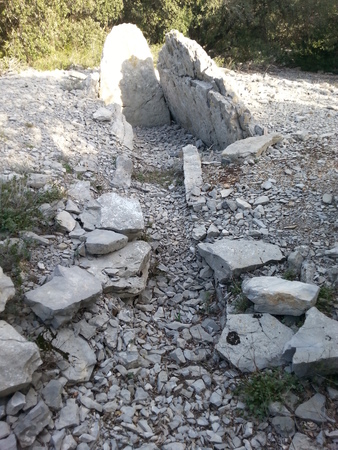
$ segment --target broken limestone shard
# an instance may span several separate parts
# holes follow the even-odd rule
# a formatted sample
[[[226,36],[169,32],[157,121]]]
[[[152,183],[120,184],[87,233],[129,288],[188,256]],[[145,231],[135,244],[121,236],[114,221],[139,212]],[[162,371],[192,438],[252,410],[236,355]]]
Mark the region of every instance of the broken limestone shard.
[[[196,147],[192,145],[188,145],[183,148],[184,181],[186,196],[186,200],[189,205],[193,205],[199,199],[203,180],[202,179],[202,173],[200,156]]]
[[[100,67],[100,98],[107,104],[116,103],[122,106],[122,111],[129,123],[133,126],[158,126],[170,123],[170,116],[161,87],[156,77],[152,55],[146,40],[135,24],[122,24],[112,28],[105,42]]]
[[[201,256],[205,259],[207,263],[214,271],[217,282],[227,281],[243,272],[253,270],[270,262],[276,262],[280,261],[284,258],[278,246],[259,241],[252,241],[243,239],[239,240],[222,239],[212,244],[208,244],[202,243],[198,244],[198,249]]]
[[[7,322],[0,320],[0,397],[4,397],[11,393],[26,387],[32,382],[32,375],[42,363],[37,345],[28,341],[22,336],[10,325]]]
[[[75,313],[82,307],[93,302],[102,291],[101,283],[86,271],[76,266],[68,267],[57,266],[54,272],[54,276],[51,281],[25,294],[25,301],[32,309],[37,316],[46,324],[51,324],[55,329],[63,324],[70,321]]]
[[[10,277],[9,277],[3,273],[3,270],[0,266],[0,313],[4,311],[7,301],[14,297],[15,294],[15,290],[14,285]]]

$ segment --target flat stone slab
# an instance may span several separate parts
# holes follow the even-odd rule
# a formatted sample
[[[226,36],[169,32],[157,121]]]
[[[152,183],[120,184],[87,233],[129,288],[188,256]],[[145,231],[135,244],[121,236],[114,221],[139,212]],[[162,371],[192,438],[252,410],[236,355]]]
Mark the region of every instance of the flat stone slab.
[[[243,372],[252,372],[269,367],[276,367],[286,363],[282,356],[285,343],[289,341],[293,334],[292,330],[284,325],[275,318],[269,314],[239,314],[237,315],[228,315],[227,323],[216,346],[217,351],[227,360],[236,367]]]
[[[124,248],[113,253],[89,260],[81,258],[80,263],[87,268],[88,272],[96,277],[102,284],[104,292],[113,292],[118,294],[122,297],[134,296],[139,294],[145,289],[148,273],[151,250],[150,245],[143,241],[135,241],[127,244]]]
[[[317,286],[296,281],[290,281],[275,277],[263,276],[245,280],[242,284],[242,290],[248,299],[254,303],[254,310],[263,313],[269,313],[275,315],[286,315],[299,316],[316,304],[320,288]]]
[[[0,313],[4,311],[7,301],[14,297],[15,294],[15,290],[14,285],[10,277],[9,277],[3,273],[3,270],[0,266]]]
[[[327,416],[325,407],[326,399],[324,395],[317,393],[307,401],[298,406],[295,411],[295,415],[300,418],[304,420],[308,420],[317,423],[323,423],[327,421]]]
[[[86,271],[76,266],[68,268],[59,266],[55,269],[53,279],[44,285],[25,294],[25,301],[32,309],[37,316],[46,324],[51,324],[55,329],[63,324],[70,321],[75,313],[82,307],[92,303],[102,291],[102,287],[100,282]]]
[[[89,381],[96,362],[96,357],[94,352],[86,341],[81,337],[76,335],[72,329],[63,329],[58,332],[56,337],[52,342],[53,346],[59,349],[68,356],[59,360],[57,364],[65,377],[72,383],[75,383]]]
[[[97,255],[102,255],[106,254],[111,253],[124,247],[128,242],[128,238],[124,235],[113,231],[97,229],[91,232],[90,232],[85,235],[86,239],[86,249],[90,254]]]
[[[292,360],[292,369],[298,377],[303,377],[318,375],[323,375],[336,374],[338,371],[338,321],[329,318],[319,311],[316,307],[313,307],[306,312],[305,323],[284,347],[284,357],[290,361]]]
[[[239,140],[231,144],[223,151],[221,156],[222,160],[222,164],[237,163],[243,160],[248,157],[257,157],[261,155],[268,147],[283,140],[283,137],[279,134],[270,134],[272,135],[267,135],[248,137],[245,139]]]
[[[253,270],[266,264],[272,262],[278,262],[285,259],[278,246],[260,241],[222,239],[212,244],[206,243],[202,243],[198,244],[198,249],[200,254],[214,271],[217,282],[225,282],[239,275],[240,273]]]
[[[40,356],[39,350],[36,344],[28,341],[22,336],[10,325],[7,322],[0,320],[0,327],[0,398],[26,387],[32,382],[32,375],[42,363]]]
[[[135,199],[123,197],[113,193],[108,193],[101,195],[97,200],[101,207],[101,217],[99,226],[97,228],[107,229],[133,237],[141,233],[144,229],[144,220],[143,215],[139,201]]]
[[[186,196],[187,205],[191,205],[195,203],[200,195],[203,181],[202,178],[202,173],[200,156],[196,147],[192,145],[188,145],[183,148],[183,159],[184,177],[184,181]]]

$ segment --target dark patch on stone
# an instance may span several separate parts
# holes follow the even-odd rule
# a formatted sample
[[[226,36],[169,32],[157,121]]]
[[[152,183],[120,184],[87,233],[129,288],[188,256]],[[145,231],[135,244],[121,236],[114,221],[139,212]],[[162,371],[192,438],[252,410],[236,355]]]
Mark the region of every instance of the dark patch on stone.
[[[237,332],[236,331],[233,331],[229,332],[226,338],[227,342],[232,345],[238,345],[240,342],[240,338]]]
[[[253,314],[253,318],[260,319],[263,315],[264,314]]]

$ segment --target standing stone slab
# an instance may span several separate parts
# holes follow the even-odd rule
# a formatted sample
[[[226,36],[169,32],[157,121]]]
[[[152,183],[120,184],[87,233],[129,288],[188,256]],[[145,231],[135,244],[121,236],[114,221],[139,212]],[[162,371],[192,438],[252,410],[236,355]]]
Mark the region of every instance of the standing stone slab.
[[[184,37],[179,31],[174,30],[166,35],[165,44],[159,53],[158,68],[162,87],[170,110],[175,120],[188,130],[200,138],[208,145],[212,145],[217,149],[223,149],[233,142],[253,135],[255,126],[249,111],[236,96],[226,79],[224,74],[196,42]]]
[[[164,99],[163,93],[155,74],[153,59],[148,45],[142,33],[135,25],[129,24],[114,26],[107,38],[104,45],[100,68],[100,98],[104,100],[106,104],[116,103],[122,106],[123,112],[128,122],[133,126],[158,126],[170,123],[170,115]]]
[[[236,163],[243,162],[244,159],[248,157],[257,157],[261,155],[268,147],[278,142],[282,142],[282,135],[276,134],[249,137],[243,140],[237,141],[228,146],[222,153],[222,164]]]
[[[93,231],[86,234],[86,249],[90,254],[97,255],[102,255],[107,254],[113,252],[122,248],[128,243],[128,239],[125,235],[118,233],[113,232],[113,231],[97,229]]]
[[[254,308],[256,312],[269,313],[275,315],[286,315],[299,316],[316,304],[320,288],[316,286],[296,281],[290,281],[275,277],[264,276],[257,277],[247,280],[242,283],[242,292],[255,304]]]
[[[270,262],[279,262],[284,258],[278,246],[258,241],[221,239],[213,244],[208,244],[202,243],[198,244],[198,249],[200,254],[214,271],[217,282],[225,282],[245,271],[253,270]]]
[[[99,197],[97,200],[101,207],[101,218],[99,228],[107,229],[110,230],[127,235],[129,237],[133,237],[141,233],[144,229],[144,219],[139,201],[135,199],[122,197],[114,193],[106,193]]]
[[[240,314],[238,315],[229,315],[226,326],[223,331],[219,341],[216,347],[217,351],[226,359],[243,372],[252,372],[266,368],[279,366],[286,363],[282,356],[285,343],[289,341],[293,334],[292,330],[279,322],[278,320],[269,314]]]
[[[3,272],[3,270],[0,266],[0,313],[4,311],[7,301],[14,297],[15,293],[15,290],[14,285],[10,277],[6,276]]]
[[[303,377],[317,375],[323,375],[336,374],[338,370],[338,321],[329,318],[319,311],[316,307],[313,307],[306,312],[306,319],[304,324],[292,338],[284,347],[284,355],[290,362],[292,359],[292,369],[298,377]]]
[[[125,156],[121,155],[116,158],[116,170],[112,181],[112,185],[116,187],[125,188],[129,188],[131,185],[131,178],[133,167],[132,160]]]
[[[44,285],[25,294],[25,300],[39,318],[46,324],[51,324],[55,329],[63,324],[70,321],[72,317],[80,308],[93,302],[102,291],[101,283],[86,271],[76,266],[68,268],[59,266],[55,269],[53,279]]]
[[[184,181],[186,196],[186,200],[189,206],[197,202],[200,195],[203,181],[202,178],[202,173],[200,156],[196,147],[192,145],[188,145],[183,148]]]
[[[96,357],[94,352],[86,341],[82,338],[76,335],[72,329],[63,329],[58,332],[56,337],[52,342],[53,346],[59,349],[67,355],[67,358],[65,357],[61,359],[57,363],[62,373],[71,383],[75,383],[89,381],[96,362]]]
[[[21,389],[29,385],[32,380],[32,375],[42,363],[38,347],[33,343],[28,341],[15,330],[14,328],[4,321],[0,321],[0,397],[6,396],[11,393]]]
[[[133,142],[134,136],[133,129],[130,123],[126,119],[122,113],[122,109],[120,105],[115,104],[110,107],[114,107],[114,113],[112,122],[112,126],[109,132],[118,140],[120,144],[126,147],[132,151],[133,149]]]

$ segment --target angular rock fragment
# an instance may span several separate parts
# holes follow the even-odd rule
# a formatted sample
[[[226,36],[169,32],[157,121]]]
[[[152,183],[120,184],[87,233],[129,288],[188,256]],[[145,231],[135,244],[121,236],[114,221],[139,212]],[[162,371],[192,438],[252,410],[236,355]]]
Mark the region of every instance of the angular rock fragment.
[[[28,413],[20,415],[18,420],[14,426],[14,432],[22,448],[28,447],[33,444],[36,438],[41,431],[51,423],[51,413],[49,409],[45,403],[41,399],[40,402],[31,410]]]
[[[197,202],[200,196],[201,192],[202,182],[203,184],[202,175],[201,162],[200,157],[198,151],[196,147],[192,145],[188,145],[183,148],[183,159],[184,177],[184,181],[186,196],[186,200],[188,205],[192,205]]]
[[[132,160],[125,156],[121,155],[116,158],[116,170],[112,181],[112,185],[116,187],[125,188],[129,188],[131,184],[131,178],[133,167]]]
[[[325,407],[326,399],[324,395],[317,393],[307,401],[299,405],[296,410],[295,413],[296,416],[302,419],[312,421],[316,423],[322,423],[327,421],[327,416]]]
[[[276,367],[286,363],[282,356],[285,343],[289,341],[293,334],[292,330],[284,325],[275,318],[269,314],[239,314],[237,315],[228,315],[227,323],[216,347],[217,351],[227,360],[236,367],[243,372],[252,372],[269,367]]]
[[[122,112],[121,106],[117,104],[114,104],[114,115],[110,132],[119,142],[119,143],[127,148],[132,151],[133,149],[133,143],[134,135],[132,126],[126,119]]]
[[[54,272],[54,276],[51,281],[25,294],[25,301],[42,321],[47,324],[51,324],[55,329],[63,324],[70,321],[72,317],[80,308],[93,302],[102,291],[102,287],[100,282],[86,271],[76,266],[68,267],[57,266]]]
[[[0,266],[0,313],[4,311],[7,301],[14,297],[15,294],[15,290],[14,285],[10,277],[9,277],[3,273],[3,270]]]
[[[37,345],[28,341],[17,332],[14,328],[4,321],[0,321],[0,397],[4,397],[11,393],[21,389],[29,385],[32,380],[32,375],[42,363]]]
[[[287,360],[292,361],[292,370],[300,377],[312,376],[316,374],[321,375],[335,374],[338,370],[338,321],[329,318],[319,311],[316,307],[313,307],[306,312],[305,323],[284,347],[284,356]]]
[[[283,137],[279,134],[275,134],[259,136],[248,137],[245,139],[239,140],[233,143],[223,150],[222,155],[222,164],[238,163],[243,162],[245,158],[250,157],[257,157],[261,155],[268,147],[272,145],[282,141]]]
[[[127,235],[129,237],[134,237],[139,234],[144,230],[144,219],[139,201],[135,199],[122,197],[114,193],[106,193],[99,197],[97,200],[101,207],[101,218],[99,228],[107,229],[110,230]]]
[[[56,215],[55,220],[59,228],[64,232],[70,232],[75,228],[76,224],[76,222],[72,216],[66,211],[61,211]]]
[[[253,270],[270,262],[276,262],[280,261],[284,258],[278,246],[259,241],[221,239],[213,244],[208,244],[202,243],[198,244],[198,249],[200,254],[214,271],[216,280],[220,282],[229,280],[243,272]]]
[[[113,114],[113,112],[107,108],[101,107],[93,114],[93,119],[100,122],[107,122],[111,121]]]
[[[80,260],[81,264],[85,263],[88,272],[95,276],[102,283],[104,292],[112,292],[118,294],[121,298],[126,297],[139,295],[145,288],[148,275],[151,248],[149,244],[143,241],[136,241],[128,244],[123,248],[113,253],[89,260]]]
[[[122,248],[128,243],[128,239],[125,235],[111,231],[106,230],[97,229],[93,231],[86,234],[86,249],[90,254],[97,255],[102,255],[114,252]]]
[[[93,197],[91,193],[90,186],[90,182],[88,181],[77,181],[68,191],[68,195],[75,200],[80,201],[78,202],[83,203],[92,199]]]
[[[107,38],[104,45],[100,69],[100,98],[104,100],[106,104],[116,103],[122,106],[124,115],[129,123],[134,126],[158,126],[170,123],[170,115],[164,99],[163,93],[155,74],[153,59],[147,42],[142,33],[135,25],[129,24],[114,26]]]
[[[242,292],[255,304],[254,308],[256,312],[269,313],[275,315],[286,315],[299,316],[316,304],[320,288],[316,286],[296,281],[290,281],[275,277],[264,276],[257,277],[247,280],[242,283]]]

